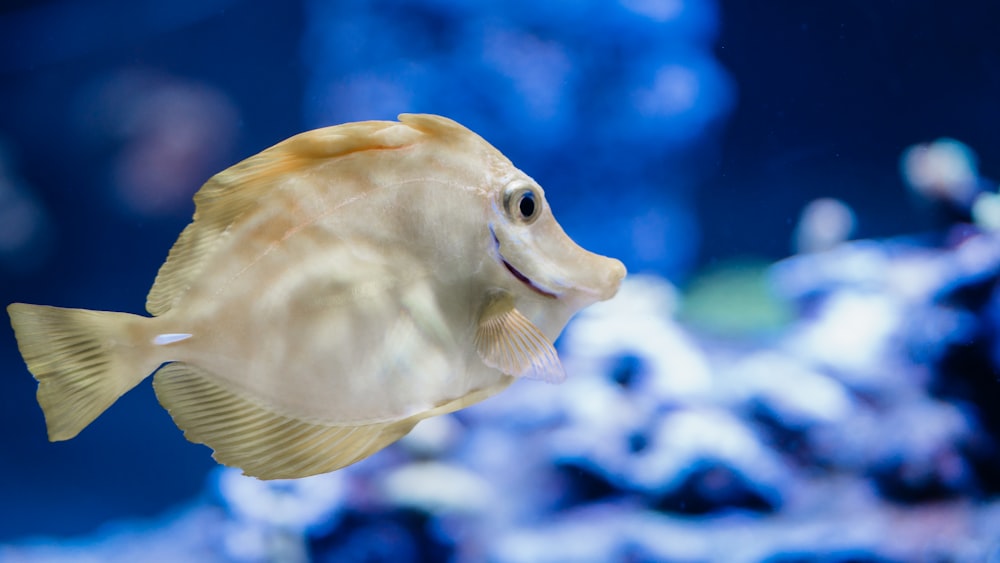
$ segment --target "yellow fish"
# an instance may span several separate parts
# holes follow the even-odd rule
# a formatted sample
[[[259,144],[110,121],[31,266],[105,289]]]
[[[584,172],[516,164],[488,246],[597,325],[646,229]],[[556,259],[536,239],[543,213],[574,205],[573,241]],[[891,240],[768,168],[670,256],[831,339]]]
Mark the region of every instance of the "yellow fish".
[[[566,377],[552,343],[575,311],[615,294],[626,271],[621,262],[588,252],[574,243],[555,221],[541,188],[486,141],[454,121],[436,115],[402,114],[398,121],[357,122],[310,131],[290,138],[215,175],[196,193],[194,219],[181,233],[148,294],[146,309],[154,317],[13,303],[8,310],[22,356],[39,384],[37,395],[52,441],[71,439],[120,397],[153,372],[156,395],[189,440],[212,447],[215,460],[263,479],[294,478],[332,471],[363,459],[406,435],[421,419],[461,409],[501,391],[519,377],[558,382]]]

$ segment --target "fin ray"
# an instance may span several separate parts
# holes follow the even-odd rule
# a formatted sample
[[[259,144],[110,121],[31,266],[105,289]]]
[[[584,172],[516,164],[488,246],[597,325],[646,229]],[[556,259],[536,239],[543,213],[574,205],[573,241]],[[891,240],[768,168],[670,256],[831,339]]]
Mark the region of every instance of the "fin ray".
[[[101,414],[122,395],[134,387],[154,369],[155,365],[143,365],[142,360],[133,353],[126,353],[119,344],[128,342],[127,324],[144,318],[137,315],[14,303],[7,308],[20,350],[29,370],[39,383],[36,397],[44,413],[50,441],[59,441],[71,439]]]
[[[505,296],[488,304],[481,315],[475,338],[476,350],[486,365],[498,369],[503,373],[510,376],[541,380],[551,383],[560,383],[567,377],[555,349],[538,327],[514,307],[512,298]]]
[[[340,426],[306,421],[279,414],[237,395],[214,382],[210,374],[193,365],[176,362],[162,367],[154,377],[154,386],[158,398],[190,441],[205,444],[214,450],[213,457],[222,464],[241,468],[245,474],[264,479],[296,478],[333,471],[367,457],[402,437],[412,429],[418,420],[412,418],[382,423],[348,426]]]

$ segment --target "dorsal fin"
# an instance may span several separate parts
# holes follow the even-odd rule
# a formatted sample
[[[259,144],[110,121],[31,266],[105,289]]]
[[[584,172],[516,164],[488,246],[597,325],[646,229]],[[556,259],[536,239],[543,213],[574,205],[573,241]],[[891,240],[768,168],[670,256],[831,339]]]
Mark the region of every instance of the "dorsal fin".
[[[147,298],[146,308],[150,314],[157,316],[169,311],[178,298],[189,288],[226,232],[261,201],[262,196],[290,175],[326,160],[365,150],[397,148],[413,143],[419,134],[416,129],[391,121],[365,121],[313,130],[289,138],[213,176],[194,196],[195,210],[193,220],[182,232],[159,271]]]
[[[429,134],[443,137],[448,136],[465,135],[474,134],[471,130],[451,119],[442,116],[431,114],[411,114],[405,113],[398,116],[400,122]]]

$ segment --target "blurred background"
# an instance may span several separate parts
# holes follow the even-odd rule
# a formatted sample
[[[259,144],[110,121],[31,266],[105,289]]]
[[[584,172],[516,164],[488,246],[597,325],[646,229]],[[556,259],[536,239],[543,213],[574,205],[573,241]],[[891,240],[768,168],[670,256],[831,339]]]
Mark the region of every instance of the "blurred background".
[[[139,385],[73,441],[49,444],[34,387],[8,328],[0,331],[0,561],[1000,561],[1000,203],[996,179],[1000,177],[1000,5],[987,1],[610,0],[476,1],[12,0],[0,5],[0,303],[18,301],[139,313],[156,272],[193,210],[191,196],[209,176],[299,131],[358,119],[394,119],[399,112],[443,113],[477,131],[544,187],[559,222],[583,247],[623,259],[632,275],[617,299],[582,313],[557,343],[571,379],[559,388],[525,381],[475,408],[421,424],[410,438],[345,471],[291,483],[262,483],[216,467],[206,448],[186,442],[147,385]]]

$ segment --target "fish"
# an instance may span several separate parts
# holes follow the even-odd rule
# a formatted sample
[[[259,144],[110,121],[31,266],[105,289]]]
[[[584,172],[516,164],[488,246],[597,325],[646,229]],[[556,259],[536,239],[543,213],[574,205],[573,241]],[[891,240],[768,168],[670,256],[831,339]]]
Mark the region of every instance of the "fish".
[[[520,378],[558,383],[567,378],[553,343],[572,316],[585,306],[614,297],[627,271],[621,262],[578,247],[555,220],[542,188],[483,138],[451,119],[431,114],[400,114],[397,121],[361,121],[307,131],[287,139],[211,177],[194,196],[194,218],[180,234],[148,293],[145,310],[152,316],[14,303],[7,308],[21,355],[38,384],[37,395],[51,442],[72,439],[123,395],[152,374],[156,397],[189,441],[211,447],[215,461],[261,479],[287,479],[331,472],[366,458],[406,435],[421,420],[465,408],[500,392]]]

